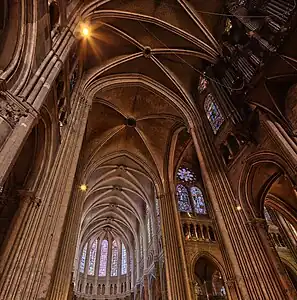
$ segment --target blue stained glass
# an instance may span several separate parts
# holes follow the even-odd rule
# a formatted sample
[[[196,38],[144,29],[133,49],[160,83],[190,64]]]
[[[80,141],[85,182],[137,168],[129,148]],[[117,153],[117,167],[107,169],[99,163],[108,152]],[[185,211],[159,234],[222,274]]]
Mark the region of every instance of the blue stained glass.
[[[122,258],[121,273],[122,275],[127,274],[127,254],[126,249],[123,243],[122,244]]]
[[[94,275],[95,267],[96,256],[97,250],[97,238],[93,243],[90,250],[89,263],[88,275]]]
[[[111,268],[111,276],[117,276],[118,266],[118,249],[116,241],[114,240],[112,244],[112,251]]]
[[[179,184],[178,184],[176,188],[176,191],[178,202],[179,211],[184,212],[191,212],[192,210],[190,204],[190,202],[188,192],[186,188],[183,185]]]
[[[100,262],[99,269],[99,276],[106,276],[107,261],[108,253],[108,242],[107,240],[103,240],[101,244]]]
[[[219,129],[223,123],[224,122],[224,118],[218,107],[212,94],[208,94],[205,99],[204,105],[204,109],[206,113],[207,118],[209,121],[213,131],[216,134]]]
[[[86,258],[87,248],[87,243],[86,243],[83,249],[81,257],[80,266],[80,272],[83,273],[84,273],[85,265]]]
[[[196,177],[194,173],[190,170],[187,168],[179,168],[177,173],[177,177],[178,179],[183,181],[188,182],[194,181]]]
[[[191,187],[191,194],[194,204],[195,212],[198,214],[207,214],[206,207],[202,192],[198,187]]]

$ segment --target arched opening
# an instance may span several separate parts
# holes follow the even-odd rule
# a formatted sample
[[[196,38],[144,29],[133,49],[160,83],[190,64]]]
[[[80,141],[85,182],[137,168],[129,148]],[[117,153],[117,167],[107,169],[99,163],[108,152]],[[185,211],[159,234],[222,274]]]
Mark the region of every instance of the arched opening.
[[[22,201],[34,201],[38,206],[38,202],[34,197],[35,195],[31,192],[34,185],[41,181],[44,177],[44,173],[39,171],[42,169],[46,171],[48,160],[44,165],[44,159],[50,150],[50,136],[49,131],[42,119],[35,127],[27,139],[17,160],[12,170],[0,192],[1,201],[0,202],[0,226],[1,230],[0,235],[0,246],[4,246],[6,238],[9,236],[10,231],[13,227],[13,220],[19,208]]]
[[[195,265],[194,272],[196,281],[195,286],[195,294],[198,299],[227,299],[227,295],[223,277],[219,269],[214,262],[212,262],[209,258],[202,256],[197,261]]]

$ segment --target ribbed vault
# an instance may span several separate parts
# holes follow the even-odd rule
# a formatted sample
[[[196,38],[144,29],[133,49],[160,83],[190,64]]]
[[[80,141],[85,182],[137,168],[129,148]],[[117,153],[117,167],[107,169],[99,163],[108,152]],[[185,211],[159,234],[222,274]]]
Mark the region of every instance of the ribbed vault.
[[[187,126],[186,116],[194,113],[198,116],[192,96],[193,90],[197,85],[199,75],[208,64],[215,63],[221,51],[216,34],[219,19],[211,15],[201,14],[197,11],[217,12],[222,8],[221,4],[202,1],[160,1],[149,0],[121,1],[85,1],[86,5],[83,9],[83,22],[89,26],[92,34],[81,41],[81,55],[84,62],[84,85],[81,91],[92,105],[91,111],[89,115],[82,155],[83,165],[83,179],[88,187],[83,204],[80,238],[80,252],[87,241],[105,236],[107,231],[124,242],[131,258],[135,259],[135,277],[138,281],[153,261],[148,258],[157,255],[158,243],[154,240],[149,245],[147,228],[148,216],[152,219],[152,231],[156,233],[156,211],[155,202],[158,192],[163,189],[162,183],[168,175],[169,146],[176,131]],[[142,241],[144,250],[143,269],[140,271],[141,259],[140,250]]]

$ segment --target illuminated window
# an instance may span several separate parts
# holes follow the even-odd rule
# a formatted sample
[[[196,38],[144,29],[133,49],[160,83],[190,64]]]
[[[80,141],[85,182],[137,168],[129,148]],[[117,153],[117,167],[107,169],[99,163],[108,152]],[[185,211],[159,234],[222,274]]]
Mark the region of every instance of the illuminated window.
[[[218,107],[212,94],[208,94],[205,99],[204,106],[204,108],[207,118],[208,119],[214,133],[216,134],[219,129],[223,123],[224,122],[224,118]]]
[[[99,271],[99,276],[106,276],[107,259],[108,253],[108,242],[107,240],[103,240],[101,244],[100,260]]]
[[[121,275],[127,274],[127,254],[126,249],[123,243],[122,244],[122,258],[121,271]]]
[[[177,178],[182,181],[187,182],[191,182],[195,180],[196,178],[195,174],[190,170],[187,168],[181,167],[183,168],[179,168],[177,172]]]
[[[83,273],[84,273],[85,265],[86,258],[87,248],[87,243],[86,243],[83,249],[81,257],[80,266],[80,272]]]
[[[88,275],[94,275],[95,267],[96,256],[97,250],[97,238],[93,243],[90,250],[89,263]]]
[[[117,276],[118,266],[118,247],[116,241],[114,240],[112,244],[112,250],[111,267],[111,276]]]
[[[191,195],[193,200],[195,212],[198,214],[207,214],[206,207],[203,196],[202,191],[197,187],[191,187],[190,192],[191,190]]]
[[[156,211],[157,219],[158,231],[160,228],[160,224],[161,226],[160,221],[160,211],[158,199],[155,199]]]
[[[199,84],[198,89],[199,93],[201,93],[206,90],[206,89],[208,85],[208,81],[205,77],[201,75],[199,79]]]
[[[184,212],[190,212],[192,211],[190,203],[190,201],[187,189],[182,185],[180,184],[178,184],[176,188],[176,191],[178,202],[179,211]]]
[[[142,259],[143,255],[143,239],[141,235],[140,237],[140,256]]]

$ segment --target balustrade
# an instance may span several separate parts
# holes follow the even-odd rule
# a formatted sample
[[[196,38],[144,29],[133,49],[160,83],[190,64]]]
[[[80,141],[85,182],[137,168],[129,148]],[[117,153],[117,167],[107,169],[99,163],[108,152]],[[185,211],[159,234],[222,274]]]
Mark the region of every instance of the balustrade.
[[[182,225],[184,237],[186,241],[196,241],[211,242],[215,242],[216,238],[213,227],[211,223],[211,222],[195,220],[184,220],[186,221],[182,221]]]

